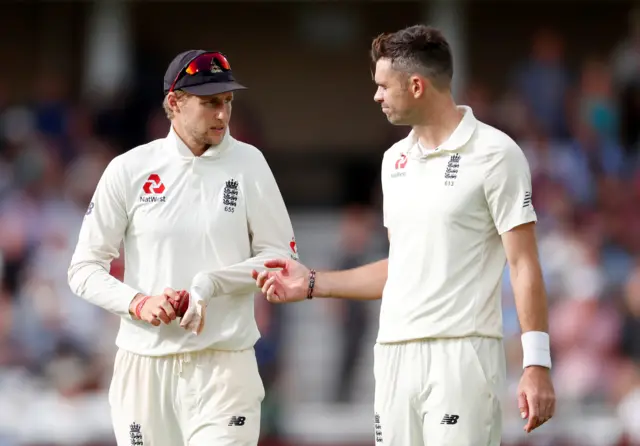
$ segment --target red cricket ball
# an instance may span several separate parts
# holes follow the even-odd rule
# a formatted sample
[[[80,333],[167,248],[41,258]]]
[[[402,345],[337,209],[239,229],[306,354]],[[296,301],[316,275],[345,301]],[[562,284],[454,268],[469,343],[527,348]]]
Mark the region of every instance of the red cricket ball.
[[[182,290],[177,292],[179,297],[177,301],[172,299],[170,301],[176,313],[176,316],[180,318],[184,316],[189,306],[189,294],[186,290]]]

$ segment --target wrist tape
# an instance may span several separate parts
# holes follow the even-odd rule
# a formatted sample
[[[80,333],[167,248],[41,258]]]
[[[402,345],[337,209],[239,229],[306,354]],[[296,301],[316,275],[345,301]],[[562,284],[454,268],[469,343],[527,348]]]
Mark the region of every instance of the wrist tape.
[[[551,368],[550,346],[550,342],[548,333],[537,331],[530,331],[522,334],[521,339],[523,351],[523,368],[534,365]]]

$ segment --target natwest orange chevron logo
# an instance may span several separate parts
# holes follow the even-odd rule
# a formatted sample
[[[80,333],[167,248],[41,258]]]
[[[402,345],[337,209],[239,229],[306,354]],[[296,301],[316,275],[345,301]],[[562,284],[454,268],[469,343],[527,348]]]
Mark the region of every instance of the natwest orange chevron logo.
[[[165,186],[160,179],[159,175],[155,174],[151,174],[146,181],[143,186],[143,190],[145,194],[162,194],[165,190]]]

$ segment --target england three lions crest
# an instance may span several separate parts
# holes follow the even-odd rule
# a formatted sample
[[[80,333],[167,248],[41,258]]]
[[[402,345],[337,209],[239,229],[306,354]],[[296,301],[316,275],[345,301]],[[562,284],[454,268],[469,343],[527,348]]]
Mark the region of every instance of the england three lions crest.
[[[225,211],[231,213],[235,212],[237,204],[239,191],[238,190],[239,183],[234,179],[229,179],[225,184],[223,192],[223,197],[222,199]]]
[[[454,180],[456,180],[458,176],[460,166],[460,162],[461,156],[455,153],[450,156],[444,175],[445,183],[446,186],[454,186]]]

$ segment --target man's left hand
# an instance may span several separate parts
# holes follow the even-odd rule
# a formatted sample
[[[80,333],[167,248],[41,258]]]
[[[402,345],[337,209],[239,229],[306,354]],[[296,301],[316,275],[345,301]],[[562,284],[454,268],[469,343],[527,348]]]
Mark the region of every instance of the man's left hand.
[[[199,335],[204,327],[207,303],[207,301],[201,297],[190,292],[189,297],[189,306],[181,320],[180,325],[182,327],[196,335]]]
[[[518,405],[522,418],[528,420],[524,428],[525,432],[529,433],[546,422],[554,415],[556,399],[549,368],[538,366],[528,366],[524,371],[518,387]]]
[[[192,281],[189,294],[189,306],[181,320],[180,326],[198,336],[204,328],[207,305],[213,294],[213,290],[211,281],[207,275],[203,273],[198,273]]]

